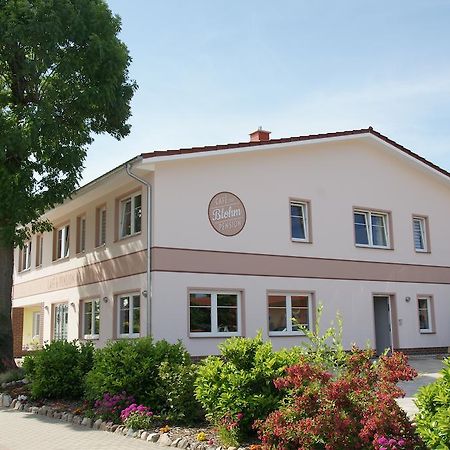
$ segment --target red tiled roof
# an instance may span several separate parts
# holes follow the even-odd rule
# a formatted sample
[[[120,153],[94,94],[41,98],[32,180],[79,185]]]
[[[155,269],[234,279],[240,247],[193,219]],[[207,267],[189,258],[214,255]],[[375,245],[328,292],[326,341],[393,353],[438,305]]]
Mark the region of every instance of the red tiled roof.
[[[266,141],[246,142],[233,143],[198,147],[175,149],[145,153],[140,155],[145,159],[160,157],[168,157],[178,155],[207,152],[211,152],[229,149],[234,149],[244,147],[262,146],[266,145],[281,144],[292,142],[298,142],[355,135],[371,134],[401,151],[425,164],[444,175],[450,178],[450,173],[444,169],[431,162],[378,132],[371,127],[368,128],[355,130],[326,133],[308,135],[275,139],[271,139]]]

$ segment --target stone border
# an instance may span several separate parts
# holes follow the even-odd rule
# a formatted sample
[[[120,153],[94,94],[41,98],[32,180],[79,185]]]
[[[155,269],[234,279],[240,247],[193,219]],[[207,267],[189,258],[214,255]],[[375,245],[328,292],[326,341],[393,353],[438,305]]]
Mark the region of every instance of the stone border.
[[[8,393],[0,393],[0,406],[38,415],[40,415],[76,425],[82,426],[96,430],[106,431],[132,438],[136,438],[163,446],[192,450],[250,450],[249,447],[229,447],[210,445],[204,442],[189,442],[188,439],[181,437],[172,440],[168,433],[153,433],[143,430],[137,430],[130,429],[122,425],[113,424],[113,422],[106,422],[99,419],[93,421],[92,418],[75,415],[71,413],[58,411],[45,405],[40,407],[29,405],[26,399],[21,398],[22,396],[13,399]]]

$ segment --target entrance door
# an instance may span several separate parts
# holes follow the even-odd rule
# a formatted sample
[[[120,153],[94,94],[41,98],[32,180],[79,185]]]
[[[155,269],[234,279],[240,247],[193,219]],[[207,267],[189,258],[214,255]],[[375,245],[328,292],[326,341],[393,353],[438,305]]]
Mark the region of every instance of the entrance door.
[[[376,347],[376,351],[378,355],[382,354],[386,348],[392,348],[391,330],[390,309],[390,300],[389,296],[373,296],[374,306],[375,328]]]
[[[68,304],[58,304],[54,306],[54,340],[67,340],[68,315]]]

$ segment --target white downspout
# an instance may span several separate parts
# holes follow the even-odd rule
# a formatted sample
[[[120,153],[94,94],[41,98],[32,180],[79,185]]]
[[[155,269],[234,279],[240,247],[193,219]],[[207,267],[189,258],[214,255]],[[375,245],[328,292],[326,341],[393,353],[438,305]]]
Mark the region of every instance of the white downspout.
[[[152,246],[152,237],[151,233],[152,221],[152,188],[150,183],[131,172],[132,166],[133,168],[132,162],[128,162],[125,167],[128,175],[146,186],[147,190],[147,275],[147,337],[152,335],[152,278],[151,272],[152,266],[151,252]],[[141,156],[140,160],[142,160]]]

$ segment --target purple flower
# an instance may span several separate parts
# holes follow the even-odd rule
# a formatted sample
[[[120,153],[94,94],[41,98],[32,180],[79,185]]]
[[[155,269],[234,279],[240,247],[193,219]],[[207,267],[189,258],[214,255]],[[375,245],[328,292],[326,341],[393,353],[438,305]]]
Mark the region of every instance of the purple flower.
[[[389,444],[389,443],[388,439],[384,436],[383,436],[379,438],[378,438],[377,442],[379,443],[377,444],[384,445],[382,446]]]
[[[398,445],[402,447],[406,444],[406,441],[404,439],[400,439],[398,442]]]

